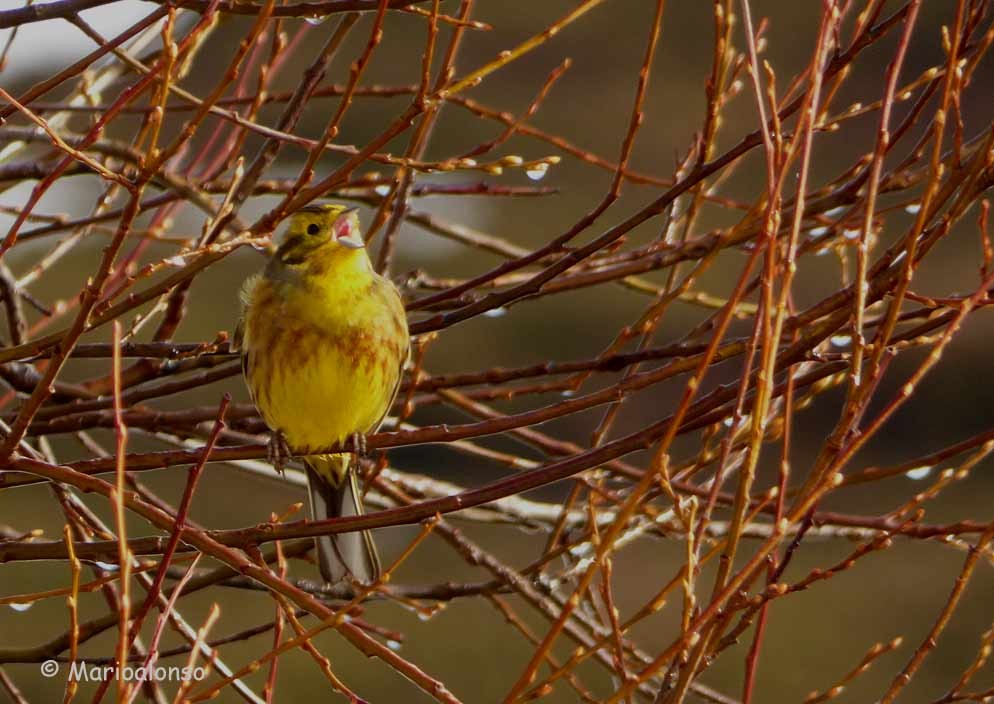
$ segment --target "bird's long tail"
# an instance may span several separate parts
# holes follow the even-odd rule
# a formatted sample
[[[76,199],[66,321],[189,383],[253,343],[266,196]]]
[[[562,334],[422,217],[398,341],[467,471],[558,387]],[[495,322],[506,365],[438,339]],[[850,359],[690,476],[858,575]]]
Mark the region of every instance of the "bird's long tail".
[[[350,470],[351,455],[345,454],[313,455],[301,458],[307,470],[312,517],[316,520],[345,516],[363,515],[361,496],[355,472]],[[370,531],[354,531],[315,537],[318,565],[323,578],[329,583],[336,583],[347,577],[366,584],[374,582],[380,576],[380,562]]]

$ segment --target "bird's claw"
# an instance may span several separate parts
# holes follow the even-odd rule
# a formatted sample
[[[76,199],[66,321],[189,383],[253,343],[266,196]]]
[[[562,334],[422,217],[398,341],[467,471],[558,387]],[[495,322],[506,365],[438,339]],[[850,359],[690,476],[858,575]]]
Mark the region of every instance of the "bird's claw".
[[[277,472],[282,476],[284,472],[287,462],[291,459],[292,455],[286,439],[282,431],[271,431],[269,442],[267,448],[267,458]]]
[[[364,433],[357,432],[352,434],[353,451],[357,458],[361,458],[367,456],[367,441]]]

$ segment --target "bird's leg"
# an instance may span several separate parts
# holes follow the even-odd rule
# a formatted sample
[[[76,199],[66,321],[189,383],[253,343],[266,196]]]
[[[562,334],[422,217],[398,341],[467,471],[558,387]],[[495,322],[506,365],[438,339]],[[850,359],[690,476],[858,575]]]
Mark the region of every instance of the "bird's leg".
[[[367,442],[365,434],[360,432],[356,432],[352,434],[353,448],[353,453],[357,460],[367,455]]]
[[[287,462],[292,456],[291,452],[283,432],[279,430],[271,431],[267,451],[267,458],[277,472],[282,476]]]

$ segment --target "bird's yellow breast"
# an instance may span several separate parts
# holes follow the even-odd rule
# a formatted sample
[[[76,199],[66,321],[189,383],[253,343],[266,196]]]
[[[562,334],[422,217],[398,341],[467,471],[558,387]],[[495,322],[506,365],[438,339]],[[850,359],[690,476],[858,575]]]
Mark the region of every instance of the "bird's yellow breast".
[[[393,400],[407,353],[408,340],[402,305],[394,287],[367,268],[368,262],[363,251],[363,267],[314,267],[291,275],[267,273],[246,286],[242,345],[247,383],[260,412],[270,429],[282,431],[291,447],[301,452],[323,448],[343,441],[353,434],[375,431]]]

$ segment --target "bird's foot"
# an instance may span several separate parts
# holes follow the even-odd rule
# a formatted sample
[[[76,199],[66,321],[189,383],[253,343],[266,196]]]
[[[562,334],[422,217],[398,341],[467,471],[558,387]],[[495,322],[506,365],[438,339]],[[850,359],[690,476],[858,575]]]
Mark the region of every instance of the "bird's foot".
[[[286,439],[282,431],[277,430],[271,432],[267,450],[267,458],[277,472],[282,476],[287,462],[293,457]]]
[[[367,444],[366,435],[363,433],[357,432],[352,434],[353,452],[357,459],[367,456]]]

